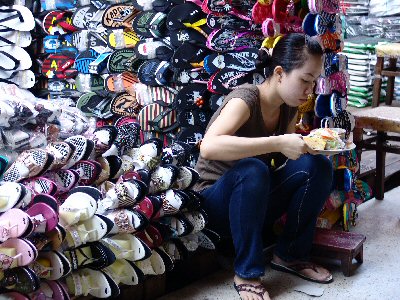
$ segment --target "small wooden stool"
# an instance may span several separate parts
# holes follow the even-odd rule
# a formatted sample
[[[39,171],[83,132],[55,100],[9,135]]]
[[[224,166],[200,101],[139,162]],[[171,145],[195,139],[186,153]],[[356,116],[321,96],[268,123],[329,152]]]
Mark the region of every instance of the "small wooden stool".
[[[351,276],[353,264],[352,261],[354,257],[360,265],[363,261],[363,244],[366,239],[364,235],[358,233],[354,233],[341,231],[322,229],[317,228],[315,234],[312,249],[312,255],[320,257],[327,257],[341,260],[341,267],[342,271],[345,276]]]

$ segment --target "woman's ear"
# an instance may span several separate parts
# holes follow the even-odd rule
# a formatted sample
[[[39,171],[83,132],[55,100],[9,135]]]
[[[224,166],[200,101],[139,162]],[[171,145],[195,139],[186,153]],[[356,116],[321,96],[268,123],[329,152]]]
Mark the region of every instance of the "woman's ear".
[[[281,82],[282,77],[284,72],[283,68],[281,66],[277,66],[274,68],[274,72],[273,72],[275,76],[277,76],[279,82]]]

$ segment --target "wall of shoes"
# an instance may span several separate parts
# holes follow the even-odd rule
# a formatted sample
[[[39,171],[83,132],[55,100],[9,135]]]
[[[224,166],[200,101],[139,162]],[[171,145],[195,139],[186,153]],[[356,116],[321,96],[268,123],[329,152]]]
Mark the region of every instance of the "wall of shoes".
[[[348,58],[339,52],[343,50],[339,0],[288,1],[283,0],[199,1],[187,2],[179,0],[113,1],[89,0],[27,0],[23,3],[9,0],[0,0],[0,173],[2,177],[0,188],[0,283],[3,295],[15,299],[44,298],[58,300],[87,295],[103,298],[119,295],[119,285],[137,285],[148,276],[161,275],[198,248],[215,249],[219,236],[206,228],[207,217],[201,206],[201,196],[190,189],[199,177],[194,168],[198,154],[198,148],[210,116],[218,108],[226,94],[243,83],[261,83],[264,77],[254,71],[259,47],[272,48],[281,35],[290,32],[303,32],[319,41],[325,50],[322,74],[318,81],[315,96],[299,109],[298,132],[306,134],[315,128],[323,126],[343,128],[347,139],[354,125],[354,120],[346,108],[349,91]],[[328,228],[341,218],[344,225],[356,219],[356,205],[369,198],[368,188],[353,175],[358,165],[352,152],[331,156],[336,172],[335,188],[321,216],[319,226]],[[328,216],[340,212],[335,222]]]

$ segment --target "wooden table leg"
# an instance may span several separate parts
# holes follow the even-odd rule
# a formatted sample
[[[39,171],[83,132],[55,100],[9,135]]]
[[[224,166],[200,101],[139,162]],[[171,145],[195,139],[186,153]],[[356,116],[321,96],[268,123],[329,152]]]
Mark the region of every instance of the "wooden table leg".
[[[375,188],[375,198],[378,200],[383,200],[384,198],[385,186],[385,162],[386,152],[384,152],[382,148],[386,143],[386,136],[387,136],[386,132],[381,131],[377,131],[376,154],[376,165]]]
[[[360,250],[356,256],[355,257],[356,261],[361,264],[363,263],[363,246],[361,246]]]
[[[352,256],[348,254],[343,254],[341,258],[341,267],[343,274],[347,277],[351,276],[352,266]]]
[[[363,143],[363,128],[357,127],[355,127],[353,131],[353,142],[355,143],[356,147],[357,158],[359,162],[359,166],[361,163],[361,159]],[[356,169],[356,172],[359,176],[360,172],[360,166],[357,171]]]

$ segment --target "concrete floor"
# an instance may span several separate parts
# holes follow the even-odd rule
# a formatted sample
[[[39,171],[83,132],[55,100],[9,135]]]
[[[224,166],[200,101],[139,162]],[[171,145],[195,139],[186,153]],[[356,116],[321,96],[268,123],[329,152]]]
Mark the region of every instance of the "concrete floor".
[[[364,263],[356,269],[353,276],[347,278],[341,273],[339,265],[332,260],[327,266],[332,272],[334,276],[333,284],[325,285],[307,282],[291,275],[271,270],[268,266],[263,280],[273,300],[292,300],[315,299],[328,300],[347,299],[360,300],[364,299],[373,300],[395,300],[400,299],[400,265],[399,261],[400,245],[400,186],[386,193],[383,202],[373,199],[359,206],[359,218],[356,227],[352,227],[351,231],[365,234],[367,239],[364,245]],[[222,270],[189,286],[162,297],[158,300],[227,300],[240,299],[232,285],[233,271]],[[294,290],[297,288],[301,290],[310,289],[318,293],[323,293],[322,296],[314,297]]]

